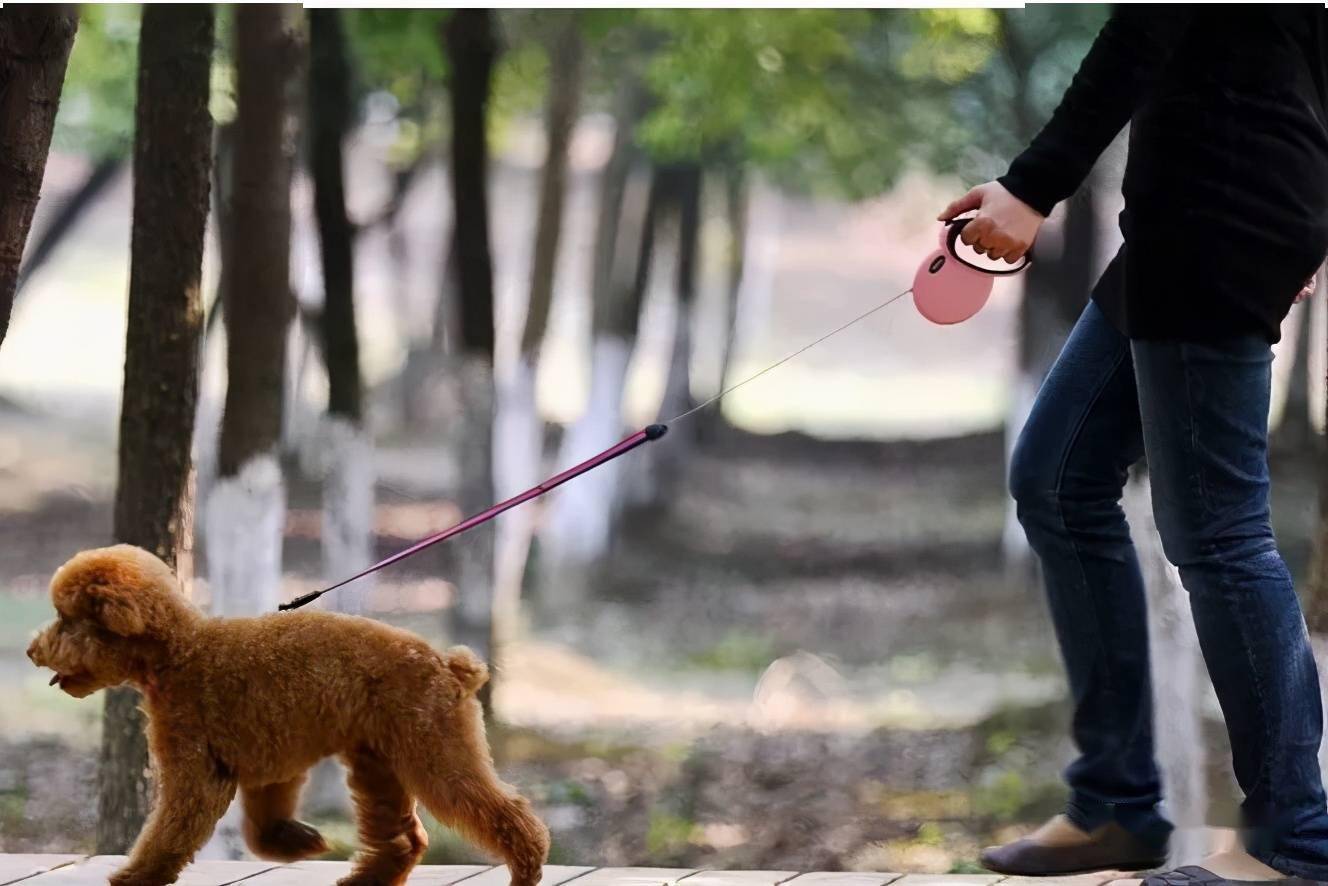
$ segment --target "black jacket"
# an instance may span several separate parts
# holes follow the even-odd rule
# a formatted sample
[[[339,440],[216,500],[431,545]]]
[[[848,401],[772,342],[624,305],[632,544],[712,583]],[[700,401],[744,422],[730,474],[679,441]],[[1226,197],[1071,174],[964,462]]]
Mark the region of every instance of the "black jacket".
[[[1100,154],[1128,121],[1131,125],[1120,225],[1125,244],[1093,296],[1119,330],[1134,338],[1201,341],[1257,332],[1273,342],[1299,288],[1328,253],[1328,15],[1321,4],[1271,5],[1119,6],[1099,34],[1050,121],[1000,180],[1015,195],[1045,215],[1079,186]]]

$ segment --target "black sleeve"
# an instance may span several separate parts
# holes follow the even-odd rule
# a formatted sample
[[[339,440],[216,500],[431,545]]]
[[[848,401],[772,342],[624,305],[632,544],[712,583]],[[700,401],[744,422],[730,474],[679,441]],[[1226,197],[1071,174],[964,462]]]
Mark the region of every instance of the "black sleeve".
[[[1121,5],[1116,7],[1086,55],[1052,118],[998,181],[1018,198],[1046,216],[1058,202],[1070,196],[1086,177],[1099,156],[1122,129],[1166,68],[1174,49],[1192,22],[1196,6]]]

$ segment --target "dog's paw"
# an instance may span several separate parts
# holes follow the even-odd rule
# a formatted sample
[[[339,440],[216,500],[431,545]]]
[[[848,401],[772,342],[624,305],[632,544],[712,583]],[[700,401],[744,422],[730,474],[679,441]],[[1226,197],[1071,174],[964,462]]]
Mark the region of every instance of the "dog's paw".
[[[337,881],[337,886],[400,886],[406,882],[409,870],[393,876],[375,872],[353,872],[349,875]]]
[[[251,850],[259,857],[268,860],[283,862],[294,862],[329,852],[329,847],[322,835],[313,827],[297,820],[280,820],[269,824],[257,831],[246,828],[246,835]]]
[[[156,870],[144,868],[125,867],[117,871],[109,877],[109,886],[166,886],[176,881],[178,874],[162,870]]]

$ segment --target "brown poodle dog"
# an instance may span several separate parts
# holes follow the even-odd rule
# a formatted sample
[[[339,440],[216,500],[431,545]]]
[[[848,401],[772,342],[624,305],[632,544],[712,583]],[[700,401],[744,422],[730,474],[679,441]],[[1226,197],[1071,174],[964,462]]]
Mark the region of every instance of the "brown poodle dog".
[[[366,619],[319,611],[290,612],[243,619],[208,619],[186,600],[169,568],[152,554],[129,545],[82,552],[56,571],[50,588],[58,619],[37,636],[27,653],[35,664],[56,671],[51,684],[80,699],[99,689],[129,683],[143,692],[150,750],[157,770],[157,800],[125,866],[110,879],[115,886],[171,884],[207,839],[239,789],[245,815],[244,836],[255,855],[290,862],[323,853],[328,848],[319,832],[293,818],[306,771],[321,758],[338,754],[348,768],[362,847],[346,884],[401,884],[424,852],[428,839],[415,811],[416,798],[441,821],[456,828],[506,861],[514,886],[537,885],[549,845],[548,831],[526,802],[497,778],[485,737],[482,714],[474,693],[487,681],[487,667],[468,650],[459,647],[440,654],[415,635]]]

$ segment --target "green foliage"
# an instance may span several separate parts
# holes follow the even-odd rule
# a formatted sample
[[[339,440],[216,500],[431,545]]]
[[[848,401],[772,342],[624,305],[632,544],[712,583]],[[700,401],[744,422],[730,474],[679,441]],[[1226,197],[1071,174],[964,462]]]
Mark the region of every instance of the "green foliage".
[[[743,630],[729,631],[714,647],[692,654],[686,662],[693,667],[710,670],[757,672],[766,667],[778,656],[774,644],[768,636]]]
[[[140,8],[134,4],[84,4],[80,11],[80,22],[68,64],[53,140],[60,149],[79,152],[98,159],[128,156],[132,147],[133,137]]]
[[[657,9],[642,12],[642,23],[660,34],[662,43],[649,62],[645,76],[659,103],[641,129],[642,142],[664,159],[700,159],[713,152],[734,148],[757,163],[781,160],[819,136],[833,139],[842,96],[837,95],[831,68],[850,59],[852,47],[845,34],[866,20],[861,12],[817,9],[787,10]]]
[[[442,27],[449,14],[449,10],[420,8],[402,9],[373,7],[344,10],[349,46],[365,90],[383,90],[389,92],[405,107],[419,103],[425,83],[443,83],[448,72],[442,45]]]
[[[1026,782],[1017,771],[1010,770],[1001,773],[987,783],[980,786],[974,792],[973,804],[975,813],[1003,822],[1014,821],[1029,802],[1030,790]]]
[[[961,860],[954,863],[948,873],[950,875],[987,875],[989,872],[974,860]]]
[[[647,851],[653,860],[661,856],[670,856],[685,849],[691,841],[696,829],[695,823],[679,816],[653,809],[650,816],[646,838]]]

